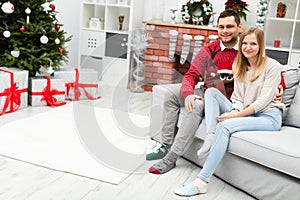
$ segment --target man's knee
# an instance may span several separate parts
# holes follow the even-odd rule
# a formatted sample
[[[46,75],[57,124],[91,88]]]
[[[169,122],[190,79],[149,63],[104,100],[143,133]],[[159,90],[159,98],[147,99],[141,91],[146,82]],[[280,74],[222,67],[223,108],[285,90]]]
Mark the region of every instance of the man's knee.
[[[202,115],[204,108],[204,104],[203,100],[197,100],[199,99],[195,100],[195,106],[193,110],[193,112],[196,112],[201,114]]]

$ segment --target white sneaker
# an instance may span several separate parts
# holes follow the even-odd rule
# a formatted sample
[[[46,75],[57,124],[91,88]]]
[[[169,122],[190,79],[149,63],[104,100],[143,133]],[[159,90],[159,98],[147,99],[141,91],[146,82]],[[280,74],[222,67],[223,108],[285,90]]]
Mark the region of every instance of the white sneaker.
[[[187,197],[195,196],[195,195],[207,193],[208,188],[207,187],[207,183],[205,183],[197,178],[196,180],[195,180],[191,183],[185,186],[174,191],[175,194],[180,196]]]

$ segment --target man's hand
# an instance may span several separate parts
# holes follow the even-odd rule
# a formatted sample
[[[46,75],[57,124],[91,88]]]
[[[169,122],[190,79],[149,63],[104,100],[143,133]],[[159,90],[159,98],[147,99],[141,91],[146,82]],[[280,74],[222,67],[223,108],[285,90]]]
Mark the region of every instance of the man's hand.
[[[281,103],[284,91],[283,86],[280,84],[278,87],[279,93],[277,93],[275,99],[276,101],[280,101]]]
[[[192,95],[194,94],[187,96],[185,99],[185,108],[188,113],[191,112],[192,112],[192,111],[195,106],[195,100],[202,100],[202,97],[197,95]]]

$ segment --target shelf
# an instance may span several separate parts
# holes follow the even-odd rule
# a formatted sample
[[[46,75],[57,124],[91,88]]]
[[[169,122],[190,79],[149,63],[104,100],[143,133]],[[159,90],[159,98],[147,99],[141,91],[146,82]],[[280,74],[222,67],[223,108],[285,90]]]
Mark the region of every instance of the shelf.
[[[266,18],[265,22],[265,28],[264,28],[266,43],[266,51],[282,64],[287,64],[295,66],[298,65],[300,58],[300,0],[270,0],[268,9],[269,13]],[[278,10],[277,8],[279,3],[284,3],[286,6],[285,11],[286,11],[282,18],[277,17]],[[273,46],[275,40],[280,40],[280,47],[277,48]]]
[[[277,13],[277,9],[278,3],[282,2],[282,3],[286,4],[286,13],[284,18],[282,19],[290,19],[294,20],[295,18],[296,12],[297,10],[298,0],[283,0],[285,1],[279,0],[270,0],[269,3],[269,13],[267,17],[270,18],[276,18]]]
[[[268,17],[267,20],[278,21],[290,22],[294,22],[295,20],[294,19],[284,18],[270,17]]]
[[[129,34],[129,31],[127,30],[120,31],[118,30],[105,30],[105,32],[110,33],[123,34]]]
[[[292,48],[291,53],[300,53],[300,49],[293,49]]]
[[[114,7],[123,8],[121,7],[126,8],[130,8],[130,5],[114,4],[107,4],[107,6]]]
[[[113,86],[118,85],[118,87],[122,81],[122,86],[127,87],[128,85],[130,66],[130,56],[131,46],[128,45],[131,38],[132,30],[142,27],[143,13],[140,8],[144,7],[144,0],[83,0],[81,9],[80,24],[79,53],[79,63],[85,66],[93,66],[98,69],[97,71],[101,72],[102,81],[109,85]],[[119,30],[121,16],[125,16],[122,25],[122,30]],[[91,18],[97,18],[90,21]]]
[[[107,3],[97,2],[83,2],[83,4],[89,5],[93,5],[97,6],[97,5],[101,6],[105,6],[106,4]]]
[[[83,27],[82,29],[81,27],[81,30],[90,31],[101,32],[105,32],[105,30],[98,29],[100,30],[96,29],[95,29]]]
[[[275,47],[268,45],[266,47],[267,50],[271,50],[282,51],[289,52],[290,50],[290,48],[288,47]]]

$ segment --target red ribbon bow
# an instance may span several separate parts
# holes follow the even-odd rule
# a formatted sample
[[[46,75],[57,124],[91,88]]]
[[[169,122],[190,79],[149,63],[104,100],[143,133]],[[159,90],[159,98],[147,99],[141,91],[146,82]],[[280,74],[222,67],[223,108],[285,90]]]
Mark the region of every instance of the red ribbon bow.
[[[10,83],[11,87],[9,88],[4,89],[4,90],[1,94],[0,92],[0,97],[5,96],[7,96],[6,97],[3,108],[2,109],[0,112],[0,115],[2,115],[6,112],[10,113],[15,111],[18,110],[21,104],[21,93],[26,92],[27,92],[28,88],[20,89],[18,83],[15,83],[14,80],[14,75],[12,72],[2,69],[0,69],[0,71],[5,72],[10,74]],[[7,111],[7,110],[9,106],[9,111]]]
[[[86,88],[98,88],[98,84],[85,84],[79,83],[79,72],[78,68],[75,68],[75,82],[72,82],[66,83],[66,91],[68,97],[71,89],[72,87],[74,91],[74,98],[73,100],[77,100],[79,99],[81,95],[80,88],[82,88],[84,92],[86,97],[90,100],[94,100],[102,98],[100,96],[95,98],[86,91]],[[71,100],[73,99],[69,99]]]
[[[43,95],[43,96],[40,101],[46,101],[48,107],[49,106],[54,106],[52,107],[64,105],[67,103],[63,101],[62,102],[58,102],[54,95],[63,95],[66,93],[63,91],[59,91],[56,89],[50,89],[51,87],[51,79],[49,77],[45,76],[43,76],[47,81],[46,87],[43,90],[43,92],[31,92],[31,95]]]

